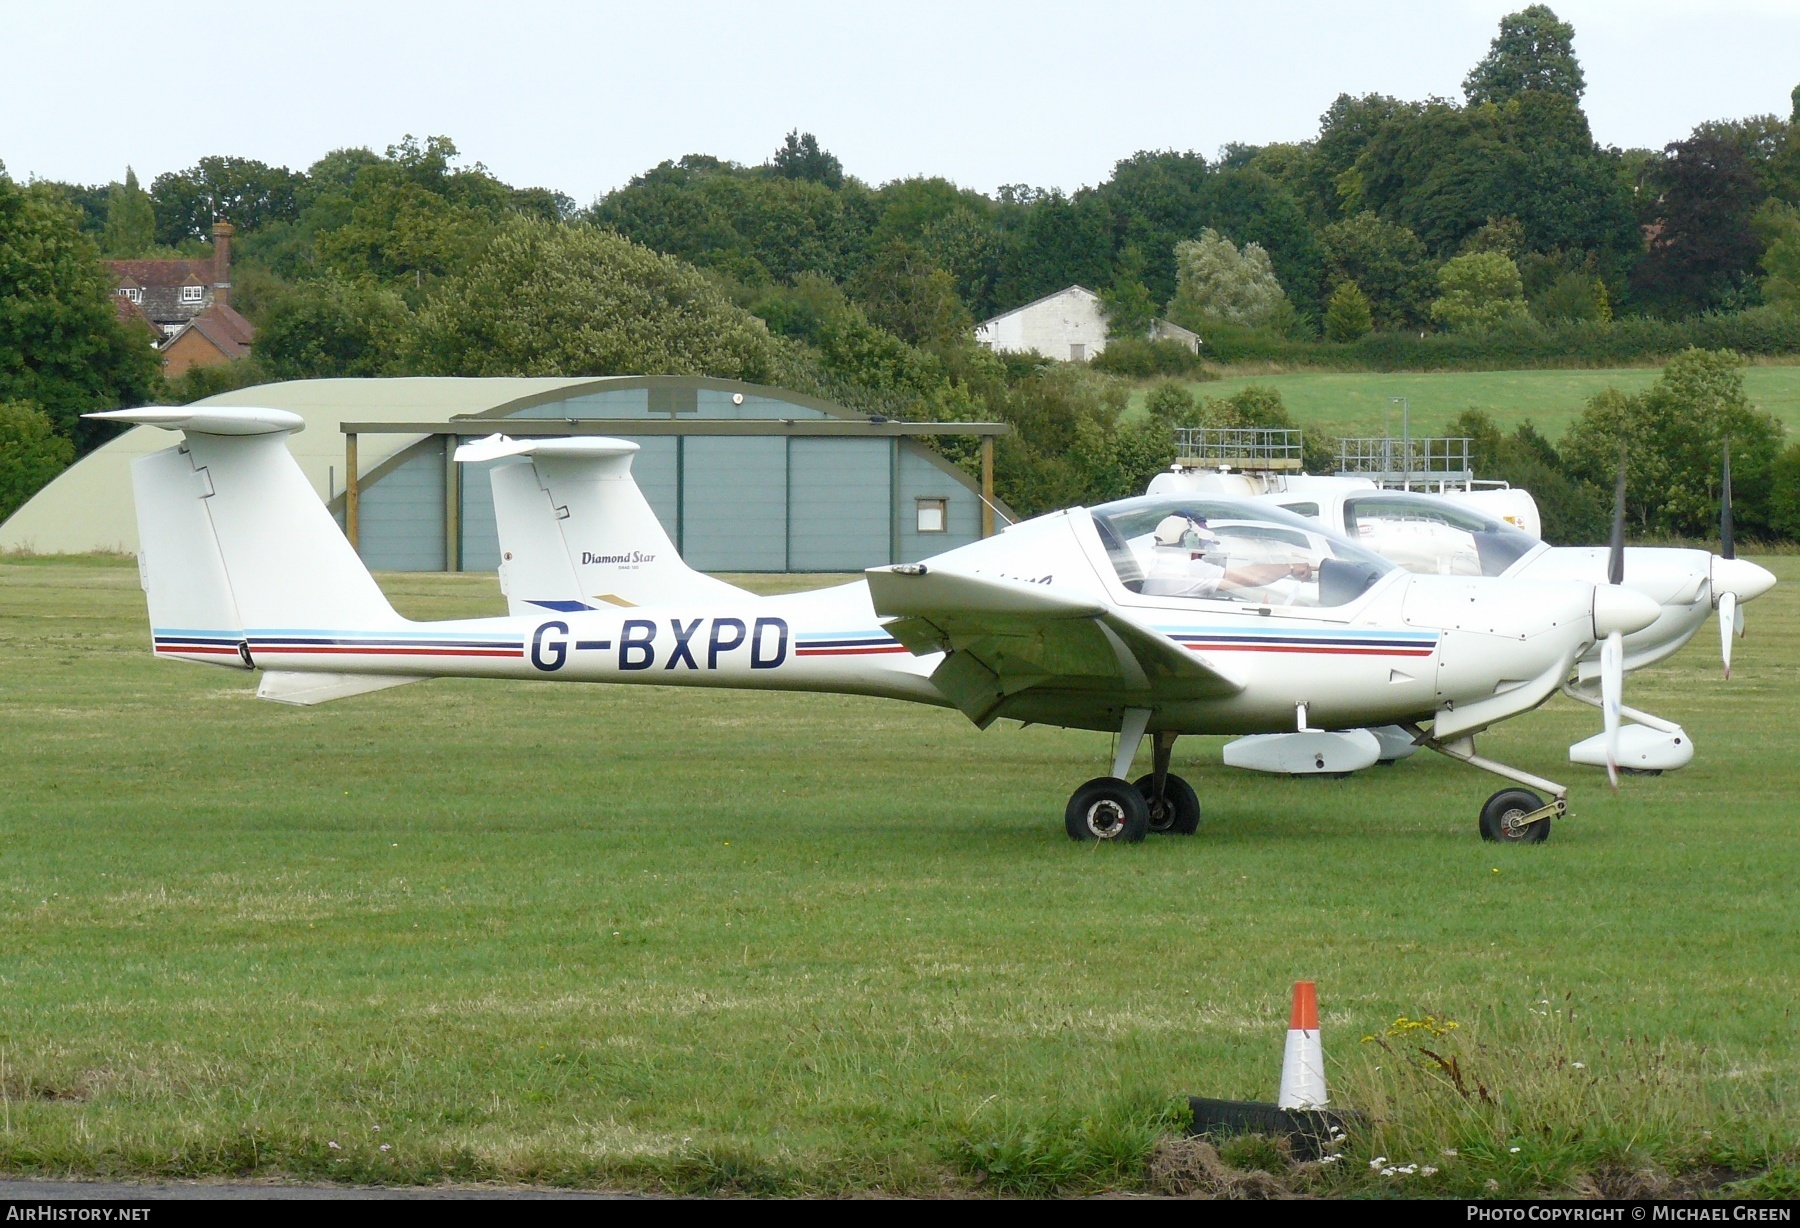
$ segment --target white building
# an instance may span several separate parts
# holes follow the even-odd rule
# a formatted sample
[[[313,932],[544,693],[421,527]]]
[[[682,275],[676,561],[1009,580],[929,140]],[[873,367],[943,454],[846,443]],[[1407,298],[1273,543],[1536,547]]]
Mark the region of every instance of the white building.
[[[976,328],[977,343],[999,352],[1018,353],[1033,352],[1057,360],[1085,362],[1106,349],[1108,328],[1099,294],[1078,285],[1074,285],[985,321]],[[1197,334],[1163,320],[1156,320],[1149,332],[1151,339],[1177,340],[1197,354],[1202,340]]]

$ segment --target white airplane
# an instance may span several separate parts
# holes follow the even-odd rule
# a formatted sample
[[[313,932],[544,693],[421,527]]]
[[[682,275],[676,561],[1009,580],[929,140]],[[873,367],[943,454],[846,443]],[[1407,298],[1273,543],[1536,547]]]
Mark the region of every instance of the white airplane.
[[[1257,491],[1252,498],[1281,506],[1351,538],[1410,572],[1429,574],[1608,582],[1611,547],[1551,547],[1520,526],[1537,524],[1536,508],[1525,491],[1481,490],[1450,495],[1380,488],[1367,479],[1305,476],[1281,479],[1278,488]],[[1743,605],[1771,589],[1777,579],[1764,568],[1734,556],[1727,457],[1722,508],[1722,552],[1660,547],[1623,547],[1623,584],[1655,601],[1661,609],[1655,623],[1624,637],[1622,669],[1628,673],[1667,659],[1691,641],[1714,610],[1718,610],[1725,675],[1729,678],[1733,637],[1743,635]],[[1226,747],[1226,762],[1233,766],[1292,774],[1339,774],[1410,755],[1415,748],[1409,735],[1393,727],[1313,736],[1293,734],[1244,740]],[[1634,708],[1622,711],[1634,723],[1623,727],[1616,764],[1630,771],[1657,772],[1684,767],[1694,756],[1693,740],[1678,724]],[[1151,493],[1227,491],[1255,476],[1186,471],[1153,478]],[[1563,693],[1598,708],[1604,704],[1597,687],[1602,665],[1600,645],[1583,655]],[[1571,762],[1605,767],[1611,739],[1604,733],[1570,747]]]
[[[813,592],[759,597],[686,568],[629,473],[634,443],[596,438],[472,444],[463,457],[492,459],[508,616],[414,623],[394,611],[294,462],[285,442],[305,421],[280,409],[147,407],[92,416],[183,431],[183,443],[133,462],[142,573],[157,656],[263,671],[259,696],[305,705],[439,676],[757,688],[861,694],[957,708],[982,728],[1001,718],[1118,733],[1112,771],[1075,789],[1064,813],[1072,838],[1139,841],[1150,831],[1192,833],[1201,819],[1195,790],[1168,769],[1179,735],[1406,725],[1422,745],[1511,781],[1480,809],[1486,839],[1539,842],[1568,807],[1566,787],[1476,754],[1474,736],[1545,702],[1598,641],[1608,643],[1604,684],[1609,713],[1618,708],[1622,638],[1655,622],[1657,604],[1622,585],[1578,580],[1412,575],[1342,536],[1276,507],[1228,498],[1148,497],[1045,515],[920,563],[871,568],[863,580]],[[1153,771],[1133,783],[1126,777],[1144,738],[1153,741]]]

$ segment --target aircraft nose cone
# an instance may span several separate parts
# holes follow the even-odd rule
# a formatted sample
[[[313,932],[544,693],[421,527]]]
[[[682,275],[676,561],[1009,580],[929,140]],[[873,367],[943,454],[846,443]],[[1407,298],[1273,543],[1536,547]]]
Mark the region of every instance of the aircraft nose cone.
[[[1711,566],[1712,589],[1715,596],[1725,592],[1733,593],[1740,603],[1749,601],[1769,591],[1777,582],[1776,576],[1766,569],[1752,562],[1741,559],[1729,559],[1713,556]]]
[[[1596,638],[1604,638],[1615,631],[1628,635],[1650,626],[1662,614],[1662,607],[1652,598],[1623,585],[1595,585],[1593,605],[1593,621]]]

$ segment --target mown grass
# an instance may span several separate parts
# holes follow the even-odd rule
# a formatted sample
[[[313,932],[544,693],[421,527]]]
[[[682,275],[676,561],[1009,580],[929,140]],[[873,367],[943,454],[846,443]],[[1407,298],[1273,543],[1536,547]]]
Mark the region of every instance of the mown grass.
[[[953,713],[845,698],[437,681],[307,710],[261,704],[244,674],[153,661],[130,560],[0,560],[0,1170],[27,1174],[279,1176],[389,1182],[506,1180],[766,1194],[857,1190],[1043,1192],[1154,1186],[1152,1156],[1179,1127],[1181,1094],[1268,1099],[1275,1091],[1291,980],[1317,979],[1336,1100],[1368,1113],[1342,1161],[1281,1178],[1324,1193],[1580,1191],[1626,1171],[1778,1192],[1793,1182],[1800,1069],[1794,1042],[1800,612],[1791,582],[1752,606],[1730,684],[1719,678],[1713,629],[1669,665],[1630,680],[1628,701],[1684,721],[1700,749],[1682,774],[1626,781],[1617,798],[1565,754],[1598,720],[1562,701],[1483,740],[1484,751],[1576,784],[1573,816],[1545,847],[1500,850],[1475,838],[1475,810],[1498,782],[1434,757],[1336,782],[1274,780],[1219,768],[1216,739],[1184,739],[1176,755],[1207,807],[1200,835],[1123,848],[1072,845],[1058,821],[1069,789],[1103,769],[1105,736],[1034,728],[975,731]],[[498,611],[492,576],[383,576],[398,605],[418,617]],[[1458,1062],[1487,1092],[1469,1099],[1408,1044],[1360,1041],[1425,1013],[1457,1021]],[[1380,1155],[1441,1170],[1384,1177],[1367,1162]]]
[[[1485,372],[1369,373],[1318,372],[1252,373],[1227,372],[1221,380],[1190,385],[1199,396],[1226,397],[1253,383],[1277,388],[1298,422],[1338,435],[1402,434],[1402,410],[1390,398],[1407,397],[1415,434],[1440,434],[1449,420],[1470,407],[1488,412],[1508,431],[1529,418],[1549,438],[1558,440],[1593,395],[1610,387],[1632,394],[1649,386],[1660,374],[1660,365],[1612,369],[1556,369]],[[1800,365],[1753,364],[1744,371],[1749,400],[1790,425],[1800,423]],[[1142,391],[1133,400],[1141,404]]]

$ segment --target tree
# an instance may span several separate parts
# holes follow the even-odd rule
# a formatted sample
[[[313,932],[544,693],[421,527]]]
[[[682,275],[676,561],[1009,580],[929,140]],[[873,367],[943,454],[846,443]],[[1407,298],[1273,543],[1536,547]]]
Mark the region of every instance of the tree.
[[[1531,300],[1530,309],[1533,316],[1545,323],[1589,320],[1605,323],[1611,319],[1610,303],[1604,283],[1597,278],[1582,272],[1572,270],[1561,275]]]
[[[1759,252],[1751,220],[1764,195],[1742,147],[1715,135],[1699,135],[1667,146],[1652,178],[1660,193],[1653,206],[1652,236],[1648,252],[1630,276],[1634,293],[1665,312],[1682,313],[1735,304],[1736,296],[1753,271]]]
[[[1107,320],[1109,338],[1138,338],[1146,335],[1157,315],[1157,304],[1142,279],[1145,261],[1134,244],[1127,247],[1121,255],[1113,285],[1101,291],[1102,309]]]
[[[1455,330],[1488,327],[1526,315],[1528,310],[1518,269],[1512,260],[1497,252],[1480,250],[1449,260],[1439,271],[1440,296],[1431,306],[1431,317],[1444,327]]]
[[[874,323],[913,345],[950,346],[972,327],[973,321],[957,297],[951,276],[929,260],[918,247],[897,238],[883,246],[852,282],[852,294]]]
[[[149,195],[142,190],[133,169],[128,166],[124,184],[113,184],[107,198],[106,221],[102,244],[107,255],[116,258],[130,258],[144,255],[156,242],[156,219]]]
[[[1385,221],[1368,211],[1326,226],[1321,234],[1331,277],[1339,282],[1353,282],[1368,296],[1374,327],[1389,329],[1421,324],[1429,318],[1429,303],[1435,291],[1434,270],[1423,244],[1409,228]]]
[[[354,282],[331,276],[303,282],[275,299],[262,319],[256,342],[257,358],[275,379],[296,379],[378,376],[389,373],[406,335],[411,316],[401,295],[370,281]]]
[[[1766,246],[1759,263],[1766,275],[1762,283],[1762,295],[1765,302],[1792,310],[1800,308],[1800,209],[1781,201],[1769,200],[1759,209],[1755,219],[1757,233]]]
[[[558,225],[517,214],[500,226],[493,240],[469,269],[445,279],[418,314],[407,349],[408,366],[418,373],[466,375],[563,375],[662,374],[703,375],[780,384],[791,371],[791,356],[761,322],[735,306],[698,270],[588,224]]]
[[[1324,320],[1324,332],[1327,340],[1338,342],[1354,341],[1370,332],[1373,326],[1369,301],[1354,281],[1346,280],[1339,285],[1330,298]]]
[[[1195,399],[1184,382],[1176,379],[1162,379],[1147,392],[1145,399],[1145,409],[1151,416],[1163,419],[1174,426],[1193,426],[1197,407]]]
[[[92,241],[79,232],[77,214],[53,188],[20,187],[0,174],[0,401],[30,401],[45,413],[60,433],[74,440],[79,452],[114,433],[109,425],[81,421],[80,414],[148,402],[157,374],[157,355],[143,339],[123,329],[111,301],[112,286]]]
[[[156,218],[157,241],[172,247],[187,239],[207,239],[214,221],[229,220],[239,231],[248,232],[274,221],[291,221],[298,217],[302,177],[284,167],[272,167],[254,159],[212,156],[202,158],[188,170],[160,174],[153,182],[150,193]]]
[[[70,464],[74,457],[74,445],[67,437],[57,433],[49,417],[27,401],[0,401],[0,523],[4,521],[45,485]]]
[[[1251,327],[1267,324],[1278,316],[1286,300],[1266,251],[1256,243],[1246,243],[1242,250],[1210,227],[1197,240],[1186,240],[1176,246],[1177,290],[1169,312],[1192,321],[1220,320]]]
[[[1628,516],[1643,530],[1703,537],[1717,531],[1723,440],[1731,440],[1734,510],[1738,525],[1749,534],[1769,529],[1776,462],[1782,447],[1782,426],[1769,414],[1751,406],[1743,388],[1742,359],[1730,352],[1690,348],[1672,358],[1655,384],[1634,397],[1610,389],[1592,399],[1565,436],[1562,452],[1571,474],[1602,489],[1611,489],[1622,444],[1626,456]]]
[[[784,178],[806,180],[819,183],[834,191],[841,186],[844,178],[842,166],[838,158],[821,148],[813,133],[800,133],[797,129],[788,133],[783,144],[771,158],[769,165],[776,174]]]
[[[1599,149],[1578,104],[1561,94],[1531,90],[1501,102],[1460,107],[1437,101],[1391,117],[1370,136],[1354,166],[1356,206],[1413,230],[1435,256],[1454,255],[1467,238],[1495,217],[1512,217],[1522,225],[1524,249],[1593,252],[1623,268],[1642,249],[1637,206],[1616,153]]]
[[[1585,90],[1585,79],[1572,47],[1574,28],[1559,19],[1547,5],[1536,4],[1502,18],[1499,33],[1492,42],[1488,54],[1470,71],[1463,84],[1469,103],[1504,102],[1526,91],[1546,91],[1577,101]]]

